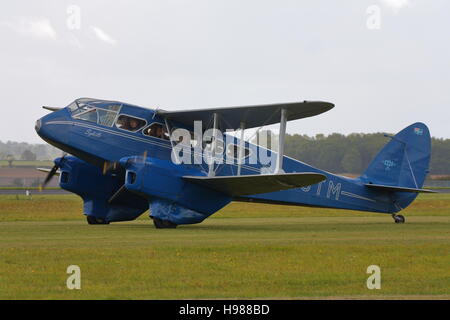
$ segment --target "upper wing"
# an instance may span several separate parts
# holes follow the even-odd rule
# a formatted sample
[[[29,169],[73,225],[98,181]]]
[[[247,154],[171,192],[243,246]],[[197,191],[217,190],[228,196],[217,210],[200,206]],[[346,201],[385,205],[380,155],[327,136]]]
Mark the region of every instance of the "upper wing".
[[[310,117],[323,113],[333,108],[334,104],[326,102],[316,101],[305,101],[301,102],[274,104],[235,107],[200,109],[181,111],[174,111],[156,110],[157,114],[170,120],[173,120],[191,127],[195,121],[201,121],[205,124],[209,122],[213,114],[216,113],[219,115],[219,120],[222,119],[227,128],[232,129],[240,128],[241,121],[245,123],[245,129],[275,124],[280,122],[281,109],[286,109],[287,113],[287,121]]]
[[[314,173],[288,173],[284,174],[247,175],[241,176],[217,176],[213,177],[197,176],[184,176],[183,179],[193,183],[201,185],[231,196],[239,196],[266,193],[284,190],[288,189],[304,187],[318,183],[326,179],[325,175]]]

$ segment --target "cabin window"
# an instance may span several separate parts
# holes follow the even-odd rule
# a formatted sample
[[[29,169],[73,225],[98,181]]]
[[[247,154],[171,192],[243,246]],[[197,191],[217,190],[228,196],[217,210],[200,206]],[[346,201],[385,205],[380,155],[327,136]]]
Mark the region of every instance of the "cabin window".
[[[237,159],[239,158],[239,154],[240,146],[239,146],[235,144],[228,144],[227,149],[227,157],[229,158],[233,158]],[[250,155],[250,151],[248,148],[244,148],[244,152],[243,154],[244,158],[246,158]]]
[[[121,128],[120,129],[129,131],[134,132],[138,131],[146,125],[146,121],[145,120],[126,115],[120,115],[116,123],[117,128]]]
[[[72,105],[69,106],[69,109],[73,111],[71,116],[76,119],[92,122],[96,123],[103,126],[112,127],[119,111],[120,111],[121,105],[114,105],[106,106],[101,108],[97,107],[95,108],[89,105],[82,103],[77,104],[77,109]]]
[[[117,112],[120,108],[120,106],[109,106],[105,109],[97,109],[98,114],[99,118],[98,124],[105,126],[112,127],[116,118],[118,113]]]
[[[198,138],[196,134],[192,131],[190,131],[186,129],[182,128],[172,127],[171,131],[172,133],[176,130],[181,129],[188,131],[190,135],[190,145],[192,148],[196,147],[199,139]],[[180,140],[182,139],[180,137],[179,141],[174,141],[176,144],[181,143],[188,144],[185,142]]]
[[[79,108],[77,103],[76,102],[75,100],[74,102],[73,102],[68,106],[66,107],[72,112],[73,112],[77,110]]]
[[[104,108],[106,109],[106,110],[114,112],[119,112],[121,108],[121,105],[110,105]]]
[[[79,107],[75,110],[72,113],[72,117],[77,118],[85,113],[89,111],[94,111],[95,109],[91,107],[84,105]]]
[[[223,154],[224,150],[224,141],[220,138],[216,140],[215,150],[215,154]],[[207,141],[203,141],[203,149],[208,152],[212,152],[213,143],[214,137],[210,137],[205,140]]]
[[[143,134],[147,136],[149,136],[166,140],[169,140],[170,138],[165,126],[159,123],[154,123],[152,124],[143,130]]]
[[[79,113],[74,116],[74,118],[86,121],[91,122],[97,123],[98,119],[97,111],[94,109],[87,109],[89,110],[85,111]]]

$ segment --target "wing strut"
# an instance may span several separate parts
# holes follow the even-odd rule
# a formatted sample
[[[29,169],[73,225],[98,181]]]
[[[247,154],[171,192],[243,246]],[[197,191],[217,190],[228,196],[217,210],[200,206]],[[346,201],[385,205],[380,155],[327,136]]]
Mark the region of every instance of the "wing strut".
[[[286,124],[287,122],[286,109],[282,107],[281,112],[280,127],[279,134],[278,153],[278,157],[277,159],[275,173],[277,174],[284,173],[283,168],[284,144],[285,144]]]
[[[169,140],[171,145],[172,150],[174,150],[174,144],[172,140],[172,129],[170,125],[169,127],[169,123],[167,119],[167,118],[164,119],[166,127],[166,128],[168,132],[169,136]],[[174,154],[176,158],[177,163],[180,163],[180,161],[176,152],[172,152],[172,154]]]
[[[215,176],[214,165],[214,161],[216,153],[216,131],[218,128],[218,114],[216,111],[213,115],[213,139],[211,147],[211,158],[212,156],[211,162],[209,165],[208,177],[213,177]]]
[[[245,122],[241,122],[240,126],[241,130],[240,142],[239,149],[238,168],[237,175],[240,176],[241,174],[241,169],[243,161],[244,153],[244,143],[245,145],[244,136],[245,126]]]

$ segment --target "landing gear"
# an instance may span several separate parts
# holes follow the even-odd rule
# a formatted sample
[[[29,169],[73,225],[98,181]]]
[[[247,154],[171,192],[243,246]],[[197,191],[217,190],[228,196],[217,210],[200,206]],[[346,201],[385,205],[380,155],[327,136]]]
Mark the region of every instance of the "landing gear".
[[[166,220],[162,220],[158,218],[152,217],[150,218],[153,220],[154,226],[158,229],[172,228],[176,228],[177,226],[178,225],[170,221]]]
[[[100,218],[95,218],[97,217],[87,215],[86,217],[88,224],[92,225],[105,224],[109,224],[109,222],[107,222],[104,220]]]
[[[393,214],[392,216],[396,224],[397,223],[404,223],[405,221],[405,219],[403,215],[399,215]]]

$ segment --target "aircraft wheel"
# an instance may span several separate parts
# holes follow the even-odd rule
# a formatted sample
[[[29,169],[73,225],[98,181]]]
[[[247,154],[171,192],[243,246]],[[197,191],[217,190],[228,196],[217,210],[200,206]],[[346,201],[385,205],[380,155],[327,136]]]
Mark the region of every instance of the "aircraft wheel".
[[[405,219],[403,215],[393,215],[393,216],[395,223],[404,223],[405,221]]]
[[[154,225],[157,229],[174,228],[178,227],[177,226],[176,224],[170,221],[166,220],[162,220],[158,218],[151,217],[153,221]]]
[[[109,224],[109,222],[107,222],[100,218],[95,218],[97,217],[87,215],[86,217],[88,224],[92,225],[105,224]]]

